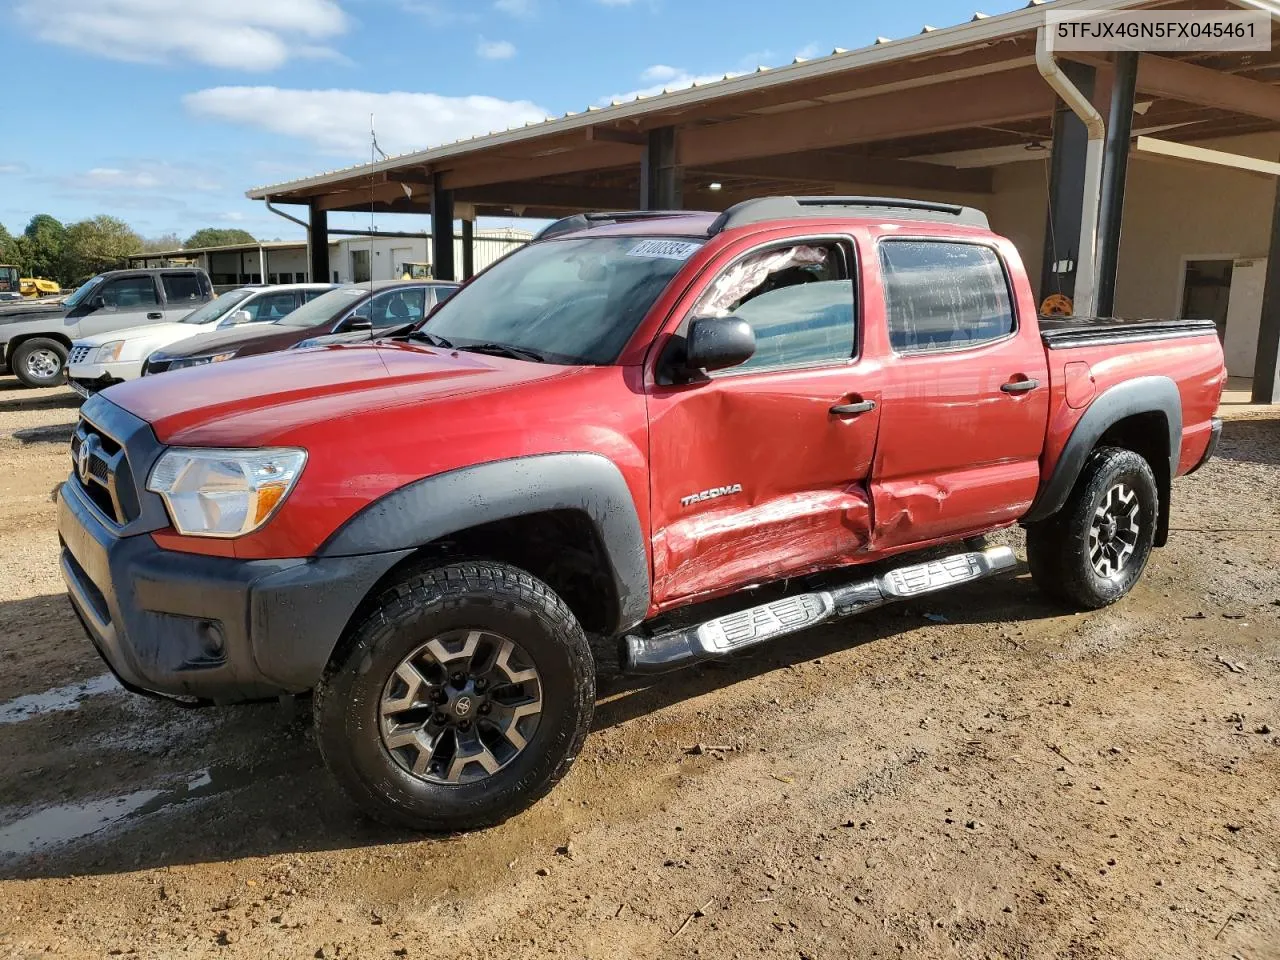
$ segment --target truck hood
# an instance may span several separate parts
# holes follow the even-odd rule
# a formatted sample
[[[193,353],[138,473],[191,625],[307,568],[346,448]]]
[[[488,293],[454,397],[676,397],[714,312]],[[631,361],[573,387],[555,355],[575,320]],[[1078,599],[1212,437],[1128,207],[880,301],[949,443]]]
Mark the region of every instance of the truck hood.
[[[61,302],[49,303],[26,301],[13,301],[12,303],[6,302],[0,302],[0,324],[12,322],[40,319],[53,316],[65,316],[69,311]]]
[[[385,414],[392,408],[411,407],[420,411],[423,404],[435,399],[513,387],[565,374],[571,368],[405,344],[359,344],[275,353],[171,372],[115,385],[104,392],[105,398],[149,422],[161,442],[209,446],[252,446],[292,442],[299,430],[375,410]]]

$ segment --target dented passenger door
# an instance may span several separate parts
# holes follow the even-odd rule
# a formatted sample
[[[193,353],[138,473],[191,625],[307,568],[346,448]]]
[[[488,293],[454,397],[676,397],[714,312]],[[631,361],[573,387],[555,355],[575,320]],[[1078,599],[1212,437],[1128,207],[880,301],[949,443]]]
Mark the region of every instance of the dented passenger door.
[[[871,529],[868,483],[880,414],[877,365],[859,357],[856,263],[853,244],[842,238],[795,238],[727,252],[686,300],[672,348],[677,349],[691,320],[707,316],[733,316],[753,326],[757,352],[744,364],[679,383],[664,382],[659,359],[649,394],[653,539],[654,599],[662,607],[764,581],[849,563],[868,547]]]

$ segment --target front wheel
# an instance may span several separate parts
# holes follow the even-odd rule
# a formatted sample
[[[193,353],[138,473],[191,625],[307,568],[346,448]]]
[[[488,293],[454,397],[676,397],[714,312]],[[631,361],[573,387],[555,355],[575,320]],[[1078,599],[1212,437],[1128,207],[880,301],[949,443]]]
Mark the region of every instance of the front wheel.
[[[459,831],[495,825],[537,801],[566,773],[586,737],[594,708],[595,679],[589,643],[575,617],[550,587],[515,566],[472,560],[411,572],[385,592],[367,617],[357,624],[315,692],[314,705],[318,742],[328,767],[346,793],[368,814],[385,823],[421,831]]]
[[[11,363],[13,374],[26,386],[36,388],[57,386],[65,382],[65,367],[68,349],[60,342],[51,338],[35,337],[22,342],[13,352]]]
[[[1127,594],[1142,574],[1153,546],[1158,510],[1158,490],[1152,468],[1142,456],[1125,448],[1100,447],[1091,454],[1070,497],[1056,516],[1027,528],[1028,563],[1035,583],[1048,597],[1080,609],[1096,609],[1111,604]]]

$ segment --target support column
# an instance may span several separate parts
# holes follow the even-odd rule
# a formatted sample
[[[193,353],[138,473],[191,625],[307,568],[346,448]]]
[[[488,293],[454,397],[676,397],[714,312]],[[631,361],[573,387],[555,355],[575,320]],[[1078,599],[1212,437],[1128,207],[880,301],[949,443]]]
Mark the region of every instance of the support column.
[[[1116,52],[1105,148],[1099,212],[1094,311],[1098,316],[1109,317],[1114,315],[1114,299],[1122,225],[1127,168],[1133,119],[1138,61],[1138,53],[1133,51]]]
[[[475,259],[474,220],[464,219],[461,224],[462,238],[462,280],[469,280],[475,273],[474,265]]]
[[[1053,140],[1050,166],[1049,205],[1039,291],[1040,301],[1055,292],[1073,298],[1084,192],[1084,180],[1088,133],[1084,124],[1060,98],[1056,104],[1053,122]],[[1059,65],[1070,80],[1087,97],[1092,97],[1096,71],[1092,66],[1063,60]]]
[[[311,281],[319,283],[330,282],[329,242],[327,210],[318,209],[314,201],[310,205],[309,220],[310,224],[308,236],[310,261],[309,265]]]
[[[439,174],[433,176],[431,209],[432,227],[432,265],[434,278],[452,281],[456,278],[454,255],[454,201],[452,191],[443,188]]]
[[[1276,190],[1271,228],[1268,258],[1256,356],[1252,383],[1251,402],[1257,404],[1280,404],[1280,180],[1275,180]]]
[[[664,127],[648,131],[648,140],[641,163],[640,180],[640,207],[645,210],[673,210],[682,209],[682,171],[677,164],[676,147],[676,130],[672,127]]]

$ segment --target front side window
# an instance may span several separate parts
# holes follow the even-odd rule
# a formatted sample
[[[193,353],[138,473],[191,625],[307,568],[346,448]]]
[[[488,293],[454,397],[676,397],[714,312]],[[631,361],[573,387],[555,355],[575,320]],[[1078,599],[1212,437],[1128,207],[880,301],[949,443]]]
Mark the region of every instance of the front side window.
[[[1016,329],[1007,280],[1000,258],[990,247],[971,243],[939,241],[885,240],[879,246],[887,318],[892,348],[899,353],[921,353],[977,346],[1007,337]]]
[[[709,287],[691,313],[693,317],[733,316],[750,324],[756,336],[756,352],[747,362],[732,368],[730,372],[810,366],[851,360],[855,346],[855,288],[850,273],[851,258],[842,244],[809,243],[772,249],[748,256],[727,268]]]
[[[609,236],[543,241],[526,246],[489,267],[435,310],[422,330],[448,340],[461,349],[499,345],[519,349],[556,363],[604,365],[614,362],[656,299],[705,240],[679,237]]]
[[[184,273],[180,274],[163,274],[162,279],[167,301],[171,304],[180,305],[185,302],[193,302],[202,299],[202,287],[198,275],[194,273]]]
[[[154,283],[150,276],[138,277],[124,278],[109,281],[103,286],[102,295],[104,306],[122,309],[159,304]]]
[[[354,311],[353,316],[370,319],[375,330],[384,329],[420,321],[424,317],[425,291],[421,286],[387,291],[377,295]]]

